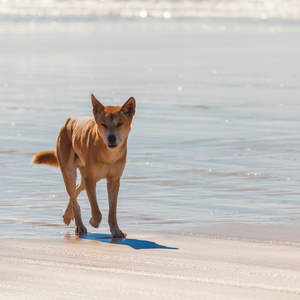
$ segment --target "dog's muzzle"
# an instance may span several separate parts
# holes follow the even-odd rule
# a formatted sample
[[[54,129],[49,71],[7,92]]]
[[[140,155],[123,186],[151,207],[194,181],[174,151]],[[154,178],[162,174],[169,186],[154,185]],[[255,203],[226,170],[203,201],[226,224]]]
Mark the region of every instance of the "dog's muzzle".
[[[116,144],[116,140],[117,140],[115,135],[109,135],[107,138],[108,143],[108,147],[111,148],[115,148],[119,145]]]

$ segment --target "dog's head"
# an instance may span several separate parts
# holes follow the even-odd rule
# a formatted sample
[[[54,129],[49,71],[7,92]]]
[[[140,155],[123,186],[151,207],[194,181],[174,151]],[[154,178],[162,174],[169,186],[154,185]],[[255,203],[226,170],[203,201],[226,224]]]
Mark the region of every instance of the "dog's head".
[[[127,100],[123,106],[104,106],[97,100],[92,93],[91,98],[93,107],[93,111],[94,117],[98,127],[99,134],[106,144],[108,148],[113,149],[118,147],[123,141],[127,139],[129,133],[131,128],[131,124],[135,111],[136,104],[135,103],[135,99],[132,97]]]

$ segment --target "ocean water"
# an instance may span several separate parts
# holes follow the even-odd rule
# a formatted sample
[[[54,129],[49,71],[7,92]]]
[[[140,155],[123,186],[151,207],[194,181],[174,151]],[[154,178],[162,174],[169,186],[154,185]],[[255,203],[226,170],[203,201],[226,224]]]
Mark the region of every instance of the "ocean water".
[[[29,16],[40,17],[64,17],[68,16],[73,17],[109,16],[132,17],[139,17],[143,18],[150,17],[166,18],[167,19],[175,17],[184,18],[214,17],[255,18],[267,19],[268,18],[299,19],[300,15],[300,3],[296,0],[187,0],[146,0],[142,1],[130,0],[73,0],[69,1],[63,0],[0,0],[0,15],[11,17],[17,16],[25,17]]]
[[[300,216],[299,134],[300,130],[300,60],[299,17],[296,13],[272,16],[254,5],[255,16],[246,15],[247,9],[242,9],[233,16],[220,8],[223,15],[215,17],[212,8],[227,1],[189,1],[187,5],[207,5],[207,15],[175,15],[175,7],[183,2],[159,2],[157,16],[148,9],[131,9],[139,13],[123,15],[122,8],[141,4],[133,1],[37,1],[32,4],[28,1],[0,1],[0,12],[0,211],[1,237],[55,238],[74,232],[74,222],[66,228],[61,220],[68,199],[59,169],[30,165],[32,155],[40,151],[55,149],[56,138],[60,128],[68,117],[92,116],[90,97],[91,92],[106,105],[120,105],[131,96],[136,97],[137,107],[129,140],[128,160],[121,184],[118,207],[119,225],[124,231],[164,231],[197,233],[206,226],[229,224],[247,224],[299,226]],[[82,210],[83,220],[89,232],[108,232],[107,218],[108,208],[105,181],[100,181],[97,186],[98,201],[104,217],[99,229],[89,227],[90,209],[85,191],[78,198]],[[261,4],[271,7],[285,6],[287,12],[292,7],[296,11],[298,1],[275,1],[231,1],[230,3]],[[100,14],[98,8],[105,4],[109,7],[121,6],[114,12]],[[153,6],[153,2],[147,0],[146,5]]]

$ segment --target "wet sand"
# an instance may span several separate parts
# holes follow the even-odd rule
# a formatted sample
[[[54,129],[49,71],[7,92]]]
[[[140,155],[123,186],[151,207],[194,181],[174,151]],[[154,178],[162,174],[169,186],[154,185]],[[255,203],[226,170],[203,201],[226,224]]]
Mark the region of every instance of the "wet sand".
[[[0,276],[0,298],[5,299],[168,299],[300,299],[300,268],[299,243],[279,243],[272,241],[231,239],[208,235],[183,235],[151,233],[135,233],[125,240],[113,240],[106,234],[89,234],[83,238],[77,238],[73,235],[66,235],[62,241],[2,240],[0,246],[1,271]]]

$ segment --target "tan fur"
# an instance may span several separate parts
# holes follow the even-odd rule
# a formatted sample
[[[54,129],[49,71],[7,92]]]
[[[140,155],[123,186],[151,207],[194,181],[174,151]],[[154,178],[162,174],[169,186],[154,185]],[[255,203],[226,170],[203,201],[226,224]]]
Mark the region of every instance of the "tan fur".
[[[100,180],[106,178],[109,204],[109,212],[108,221],[112,236],[122,238],[126,237],[126,233],[119,229],[116,213],[117,211],[117,200],[121,176],[125,167],[127,151],[127,139],[131,128],[131,124],[135,111],[135,100],[133,97],[129,98],[123,106],[104,106],[91,94],[94,118],[69,118],[61,129],[56,144],[56,151],[46,151],[36,154],[31,162],[39,164],[47,164],[51,166],[59,166],[61,170],[67,191],[70,197],[68,205],[63,216],[64,224],[69,225],[72,219],[75,219],[75,233],[82,234],[88,232],[82,222],[80,208],[77,202],[77,198],[81,191],[86,190],[90,202],[92,219],[90,219],[90,223],[93,227],[97,228],[101,222],[102,216],[98,206],[96,195],[96,183]],[[76,186],[76,173],[77,167],[80,171],[81,175],[81,182]]]
[[[54,151],[44,151],[35,155],[32,160],[32,163],[39,164],[46,164],[50,166],[57,167],[59,167],[58,158],[57,160],[56,152]]]

